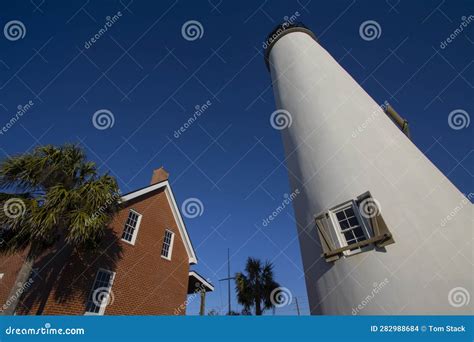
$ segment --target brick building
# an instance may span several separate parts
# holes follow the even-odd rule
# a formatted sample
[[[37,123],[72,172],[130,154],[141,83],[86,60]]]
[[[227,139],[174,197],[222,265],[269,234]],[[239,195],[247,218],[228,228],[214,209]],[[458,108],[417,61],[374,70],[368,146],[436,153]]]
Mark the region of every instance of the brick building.
[[[0,257],[0,301],[6,311],[13,296],[20,296],[15,314],[48,315],[179,315],[185,314],[187,295],[201,293],[202,309],[204,304],[205,293],[213,290],[213,286],[205,279],[194,271],[190,271],[190,265],[197,264],[197,258],[168,180],[168,173],[161,168],[154,171],[150,185],[122,196],[122,207],[107,229],[99,249],[88,251],[77,251],[59,241],[36,260],[30,280],[24,284],[21,292],[12,293],[12,288],[23,263],[26,253]]]

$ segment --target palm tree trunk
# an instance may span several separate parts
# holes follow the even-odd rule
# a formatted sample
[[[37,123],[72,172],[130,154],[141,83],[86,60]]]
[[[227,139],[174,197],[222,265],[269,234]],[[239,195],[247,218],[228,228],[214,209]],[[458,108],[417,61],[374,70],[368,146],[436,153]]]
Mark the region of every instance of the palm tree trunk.
[[[36,251],[37,251],[35,244],[32,244],[23,264],[20,270],[17,275],[15,282],[13,285],[5,304],[5,308],[2,313],[4,315],[14,315],[22,295],[31,285],[33,281],[31,275],[33,268],[37,255]]]
[[[255,314],[258,315],[262,315],[261,304],[260,298],[256,297],[255,300]]]

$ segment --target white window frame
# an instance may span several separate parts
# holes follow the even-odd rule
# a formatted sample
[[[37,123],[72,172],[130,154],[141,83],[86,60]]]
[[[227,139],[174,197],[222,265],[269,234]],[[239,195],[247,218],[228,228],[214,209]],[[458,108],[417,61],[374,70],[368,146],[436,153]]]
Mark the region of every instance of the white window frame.
[[[136,226],[133,233],[131,241],[125,240],[122,236],[121,240],[129,244],[134,245],[137,237],[141,222],[142,218],[142,214],[141,214],[137,211],[133,209],[130,209],[128,213],[128,215],[124,224],[122,235],[126,228],[126,224],[130,215],[130,212],[132,212],[138,215]]]
[[[336,232],[336,235],[338,239],[339,247],[343,247],[348,246],[346,239],[342,231],[339,221],[336,216],[336,212],[337,212],[345,208],[352,207],[354,213],[357,220],[365,235],[366,239],[370,239],[373,235],[370,231],[368,227],[367,222],[361,217],[357,203],[353,200],[349,200],[329,210],[329,216],[333,227]],[[349,256],[363,252],[373,249],[373,245],[368,245],[363,247],[352,250],[348,250],[343,252],[344,256]]]
[[[116,274],[117,273],[106,269],[100,268],[97,272],[89,294],[87,298],[86,307],[86,311],[87,309],[87,303],[89,300],[89,298],[93,292],[100,272],[105,272],[111,274],[110,280],[109,281],[109,285],[107,286],[108,290],[108,296],[104,297],[100,306],[99,311],[98,313],[85,311],[84,315],[99,316],[104,315],[105,311],[107,307],[107,303],[103,302],[109,298],[110,298],[110,295],[115,277]]]
[[[175,233],[169,229],[167,229],[166,228],[165,233],[163,240],[162,247],[160,253],[161,257],[167,260],[171,260],[174,243],[174,241]],[[166,256],[162,255],[163,247],[165,243],[166,234],[168,231],[171,235],[170,244],[168,251],[168,255]]]

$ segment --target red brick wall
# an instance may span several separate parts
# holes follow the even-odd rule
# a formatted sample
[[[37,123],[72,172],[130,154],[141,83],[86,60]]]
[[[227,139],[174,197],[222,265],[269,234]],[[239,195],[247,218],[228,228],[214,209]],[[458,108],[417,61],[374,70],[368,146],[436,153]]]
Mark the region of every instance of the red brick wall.
[[[27,251],[25,250],[24,252],[11,255],[0,255],[0,273],[4,274],[3,278],[0,281],[0,310],[4,310],[3,306],[9,300],[10,292],[16,280],[17,275],[20,269],[23,264]]]
[[[125,207],[116,215],[101,245],[100,251],[91,250],[79,252],[70,249],[60,242],[36,262],[35,267],[39,270],[37,278],[30,289],[21,297],[22,305],[18,311],[19,314],[84,315],[86,302],[98,269],[103,268],[116,272],[112,290],[111,303],[107,306],[105,315],[174,315],[176,309],[186,301],[189,266],[187,254],[163,188],[141,197],[134,201],[127,202]],[[142,218],[134,246],[120,239],[130,208],[140,213]],[[171,262],[161,257],[161,249],[166,228],[175,233]],[[17,267],[9,266],[9,271],[14,272]],[[179,314],[186,314],[183,310]]]

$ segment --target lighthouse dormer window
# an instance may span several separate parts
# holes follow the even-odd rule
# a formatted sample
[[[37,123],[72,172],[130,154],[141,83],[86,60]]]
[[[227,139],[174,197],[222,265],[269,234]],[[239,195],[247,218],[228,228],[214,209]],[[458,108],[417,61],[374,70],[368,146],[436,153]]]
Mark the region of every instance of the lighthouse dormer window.
[[[381,248],[394,242],[391,234],[382,216],[379,203],[371,195],[369,191],[355,198],[338,205],[320,214],[315,217],[315,222],[323,251],[322,256],[329,262],[335,261],[343,256],[348,256],[373,249],[374,247]]]

